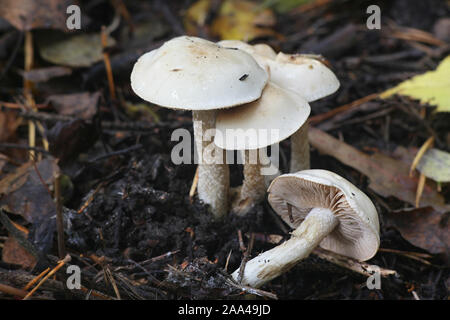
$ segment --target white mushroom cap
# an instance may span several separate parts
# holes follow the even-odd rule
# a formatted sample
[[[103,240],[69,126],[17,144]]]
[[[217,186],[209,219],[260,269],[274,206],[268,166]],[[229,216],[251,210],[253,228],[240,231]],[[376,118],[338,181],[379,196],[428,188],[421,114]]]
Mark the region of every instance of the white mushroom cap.
[[[347,180],[332,172],[326,170],[312,169],[284,175],[277,177],[271,184],[268,190],[269,194],[268,199],[273,208],[287,224],[294,228],[298,227],[313,207],[330,209],[339,221],[339,225],[319,244],[322,248],[363,261],[372,258],[378,249],[380,241],[379,236],[379,222],[377,212],[372,202],[366,195]],[[289,216],[287,202],[292,206],[292,222]]]
[[[143,99],[158,105],[175,109],[196,110],[208,110],[231,107],[253,101],[259,98],[268,80],[268,75],[264,69],[260,67],[253,57],[244,51],[234,49],[228,49],[209,41],[195,37],[181,36],[166,42],[159,48],[142,55],[135,64],[131,76],[131,85],[135,93]]]
[[[297,131],[304,123],[307,119],[310,113],[310,107],[306,100],[301,96],[289,90],[283,89],[269,82],[263,92],[261,98],[251,103],[239,106],[229,110],[220,110],[217,115],[216,122],[216,133],[214,143],[222,149],[231,150],[250,150],[263,148],[281,141],[285,139]]]
[[[267,69],[268,67],[268,60],[274,60],[277,55],[275,51],[267,44],[259,44],[251,45],[245,42],[238,40],[223,40],[218,42],[218,44],[224,47],[231,48],[236,48],[240,50],[244,51],[253,56],[253,57],[258,63],[262,68]]]
[[[267,60],[270,70],[270,80],[281,87],[289,89],[304,96],[308,102],[311,102],[324,97],[333,93],[339,88],[340,84],[334,73],[321,62],[306,55],[301,55],[297,54],[293,55],[279,52],[275,60]]]

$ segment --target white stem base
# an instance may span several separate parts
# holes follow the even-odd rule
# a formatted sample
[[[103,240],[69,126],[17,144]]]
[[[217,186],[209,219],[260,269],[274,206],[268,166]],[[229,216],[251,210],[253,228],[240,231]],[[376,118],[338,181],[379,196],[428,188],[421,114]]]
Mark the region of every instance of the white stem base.
[[[260,157],[261,157],[259,150],[253,150],[249,151],[243,151],[244,163],[243,169],[244,179],[238,198],[233,202],[233,213],[240,215],[244,215],[257,203],[263,201],[266,193],[266,189],[264,176],[261,173],[262,165]],[[251,156],[250,153],[254,153]]]
[[[300,129],[291,136],[291,153],[290,172],[298,172],[298,171],[310,169],[310,147],[308,139],[308,124],[306,121]]]
[[[214,136],[208,136],[206,131],[215,128],[216,110],[210,111],[193,111],[194,135],[197,151],[197,155],[199,160],[198,175],[198,181],[197,190],[199,199],[210,206],[214,217],[218,219],[226,215],[228,210],[229,194],[229,168],[225,160],[225,151],[214,145]],[[221,159],[221,163],[214,162],[214,158]]]
[[[319,245],[322,240],[338,225],[338,220],[329,209],[319,208],[313,208],[302,223],[297,229],[293,231],[290,239],[282,244],[274,248],[259,255],[247,263],[241,281],[242,284],[257,288],[271,280],[286,272],[299,262],[307,257],[315,247]],[[239,281],[239,269],[232,274],[233,279]]]

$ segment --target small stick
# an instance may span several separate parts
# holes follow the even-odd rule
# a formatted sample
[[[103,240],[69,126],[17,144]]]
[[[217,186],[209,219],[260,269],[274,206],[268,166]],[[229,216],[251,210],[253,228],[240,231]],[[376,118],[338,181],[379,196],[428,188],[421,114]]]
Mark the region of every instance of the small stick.
[[[26,291],[38,281],[46,274],[50,271],[50,268],[47,268],[37,276],[28,282],[23,289],[24,290]]]
[[[196,190],[198,183],[199,176],[198,178],[199,171],[199,167],[197,166],[193,181],[190,189],[189,196],[191,203],[192,203],[194,195],[195,195]]]
[[[9,143],[0,143],[0,150],[1,148],[16,149],[23,149],[48,155],[50,155],[50,152],[42,148],[38,147],[32,147],[28,145],[24,145]]]
[[[419,179],[417,187],[415,202],[415,207],[418,208],[419,208],[420,200],[421,197],[423,192],[426,180],[426,176],[422,173],[421,172]]]
[[[106,31],[106,27],[102,25],[101,32],[101,40],[103,51],[103,58],[107,75],[108,82],[111,100],[114,101],[116,100],[116,95],[114,82],[112,70],[108,52],[107,51],[107,37],[108,35]]]
[[[229,261],[231,257],[232,251],[232,249],[231,249],[227,257],[226,262],[224,267],[224,271],[227,272],[228,268]]]
[[[66,255],[66,256],[64,259],[59,261],[58,265],[47,274],[38,284],[38,285],[33,288],[23,299],[24,300],[28,300],[34,293],[47,279],[53,275],[68,262],[72,259],[71,258],[70,255]]]
[[[3,107],[10,109],[23,109],[24,107],[22,104],[9,102],[1,101],[0,100],[0,105]],[[50,106],[43,104],[35,104],[35,108],[38,109],[46,109]]]
[[[61,175],[58,174],[55,179],[54,186],[55,190],[56,210],[56,223],[57,229],[58,249],[58,253],[61,260],[66,256],[66,252],[64,240],[64,227],[62,209],[61,183]]]
[[[278,299],[277,295],[263,290],[239,284],[234,282],[233,280],[227,279],[227,283],[234,287],[238,288],[239,289],[244,292],[251,294],[258,295],[256,296],[266,297],[271,299],[276,300]]]
[[[1,292],[14,296],[23,298],[24,297],[27,295],[27,291],[22,290],[8,285],[2,284],[0,284],[0,292]]]
[[[421,255],[421,254],[413,252],[406,252],[398,250],[391,249],[387,249],[379,248],[378,252],[386,252],[391,253],[398,254],[411,259],[416,260],[422,263],[427,265],[431,265],[431,263],[424,258],[419,256]],[[428,257],[425,258],[431,258],[431,256],[427,255]]]
[[[250,256],[253,246],[255,237],[254,233],[251,233],[250,240],[248,246],[249,247],[245,250],[243,259],[242,260],[239,271],[238,282],[240,283],[242,279],[245,269],[245,267]]]
[[[142,265],[152,263],[163,259],[168,258],[174,255],[180,251],[181,250],[173,250],[175,251],[170,251],[166,253],[149,259],[141,262],[139,263],[142,264]]]
[[[374,93],[369,95],[362,98],[356,100],[352,102],[331,110],[328,112],[314,116],[309,118],[309,122],[311,125],[315,125],[336,115],[340,113],[354,109],[360,105],[375,99],[379,97],[379,93]]]
[[[107,277],[112,286],[118,300],[121,300],[121,296],[116,283],[114,277],[111,272],[108,266],[107,265],[104,269],[105,276]]]
[[[411,165],[410,169],[410,173],[409,174],[411,178],[415,169],[423,156],[428,149],[431,148],[434,142],[434,136],[430,136],[426,141],[420,148],[417,153]]]
[[[24,59],[24,65],[25,71],[29,71],[32,69],[33,61],[33,46],[32,31],[25,31],[24,52],[25,50]],[[24,91],[24,95],[26,100],[27,106],[32,108],[35,112],[34,107],[33,108],[34,103],[31,91],[32,89],[32,82],[28,80],[24,79],[23,87]],[[36,145],[35,141],[36,129],[35,125],[33,121],[28,121],[28,141],[30,147],[35,147]],[[35,157],[35,153],[31,149],[29,155],[31,160]]]
[[[94,199],[94,197],[100,190],[103,187],[105,183],[104,181],[100,183],[93,192],[87,200],[80,208],[77,212],[79,214],[81,214],[89,205]],[[92,218],[88,215],[87,215],[90,219],[92,222]]]
[[[241,230],[238,230],[239,248],[240,247],[241,252],[245,252],[246,250],[246,248],[243,242],[243,239]]]
[[[368,277],[372,275],[374,271],[379,271],[381,277],[387,277],[391,275],[398,276],[398,273],[394,270],[382,268],[378,266],[369,264],[365,262],[360,262],[354,259],[349,258],[326,250],[320,248],[316,248],[312,253],[320,258],[330,262],[341,267],[345,268]]]
[[[115,300],[115,298],[109,296],[95,290],[86,288],[87,287],[81,286],[80,289],[81,290],[84,292],[88,293],[94,296],[104,300]]]

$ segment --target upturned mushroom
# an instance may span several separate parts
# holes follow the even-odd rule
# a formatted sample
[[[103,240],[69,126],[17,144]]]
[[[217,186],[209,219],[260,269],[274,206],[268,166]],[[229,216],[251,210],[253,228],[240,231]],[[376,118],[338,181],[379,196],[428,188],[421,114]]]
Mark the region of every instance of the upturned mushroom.
[[[288,225],[295,229],[292,233],[290,239],[278,246],[255,257],[246,264],[241,283],[254,287],[259,287],[290,269],[299,262],[304,259],[318,246],[336,253],[362,261],[372,258],[376,253],[380,244],[378,214],[371,200],[361,191],[350,182],[336,174],[326,170],[315,169],[302,171],[295,173],[282,175],[274,179],[269,188],[269,202],[272,207]],[[235,280],[239,280],[239,268],[231,275]]]
[[[222,110],[217,113],[215,144],[226,150],[238,150],[242,151],[245,159],[244,164],[244,180],[238,196],[232,206],[233,212],[239,215],[244,215],[254,204],[263,200],[266,192],[264,177],[261,170],[270,162],[264,149],[287,138],[299,129],[308,118],[310,111],[309,105],[303,97],[289,90],[281,88],[274,84],[269,82],[263,91],[261,98],[253,102],[228,110]]]
[[[135,93],[143,99],[160,106],[174,109],[193,110],[194,134],[199,164],[198,195],[201,200],[210,205],[214,216],[220,218],[228,211],[229,170],[223,159],[223,150],[214,146],[207,148],[211,143],[205,137],[210,129],[214,129],[216,110],[223,108],[229,108],[254,101],[260,97],[268,79],[267,72],[261,68],[252,56],[244,51],[228,49],[209,41],[195,37],[181,36],[168,41],[159,48],[151,51],[141,56],[136,63],[131,74],[131,86]]]

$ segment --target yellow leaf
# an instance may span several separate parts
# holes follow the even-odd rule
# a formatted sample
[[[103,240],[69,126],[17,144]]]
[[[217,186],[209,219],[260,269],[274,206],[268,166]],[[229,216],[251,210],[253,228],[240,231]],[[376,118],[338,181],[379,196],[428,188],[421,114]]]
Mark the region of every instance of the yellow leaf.
[[[418,75],[401,83],[395,87],[384,92],[379,96],[384,99],[396,94],[407,96],[421,101],[421,103],[426,103],[437,106],[437,112],[450,112],[450,56],[447,56],[434,71],[429,71],[421,75]]]
[[[260,37],[273,36],[277,34],[270,28],[275,24],[275,15],[270,9],[262,8],[259,4],[249,1],[227,0],[222,3],[218,16],[214,21],[212,25],[211,30],[214,35],[220,36],[221,39],[232,39],[248,41]]]
[[[204,27],[205,23],[209,11],[211,7],[211,0],[199,0],[189,7],[189,8],[186,12],[184,19],[184,25],[188,34],[193,35],[197,35],[197,27]]]

